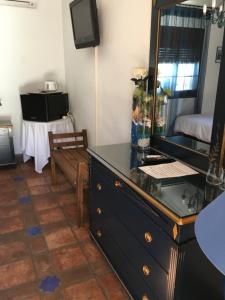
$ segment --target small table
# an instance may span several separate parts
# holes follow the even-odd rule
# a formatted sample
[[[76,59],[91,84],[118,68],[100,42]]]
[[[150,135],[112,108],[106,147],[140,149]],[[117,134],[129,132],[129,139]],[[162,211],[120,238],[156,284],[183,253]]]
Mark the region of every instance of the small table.
[[[0,120],[0,166],[6,166],[13,165],[13,166],[16,164],[15,159],[14,149],[13,142],[13,135],[12,133],[13,127],[10,121],[6,120]]]
[[[50,122],[41,122],[27,121],[23,121],[22,126],[22,142],[23,156],[24,162],[28,161],[32,157],[34,157],[35,163],[35,171],[42,174],[42,170],[47,163],[50,156],[50,150],[48,136],[48,132],[51,131],[54,133],[68,133],[74,131],[72,122],[71,122],[70,118],[62,119]]]

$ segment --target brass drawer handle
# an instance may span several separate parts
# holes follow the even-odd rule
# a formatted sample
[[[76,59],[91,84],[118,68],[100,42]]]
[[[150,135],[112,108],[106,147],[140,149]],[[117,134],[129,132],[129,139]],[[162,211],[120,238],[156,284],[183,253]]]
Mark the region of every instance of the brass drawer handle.
[[[149,276],[151,272],[149,267],[146,265],[144,265],[142,269],[145,276]]]
[[[100,191],[102,190],[102,186],[99,182],[97,185],[97,190]]]
[[[144,236],[146,243],[151,243],[153,240],[152,234],[149,232],[145,232]]]
[[[120,181],[116,180],[114,183],[115,187],[118,188],[122,187],[122,185]]]
[[[145,294],[142,296],[142,300],[150,300],[148,296]]]
[[[102,209],[101,208],[97,208],[96,212],[97,210],[97,214],[101,215],[102,213]]]
[[[102,232],[99,230],[97,230],[96,235],[97,233],[97,237],[101,238],[102,236]]]

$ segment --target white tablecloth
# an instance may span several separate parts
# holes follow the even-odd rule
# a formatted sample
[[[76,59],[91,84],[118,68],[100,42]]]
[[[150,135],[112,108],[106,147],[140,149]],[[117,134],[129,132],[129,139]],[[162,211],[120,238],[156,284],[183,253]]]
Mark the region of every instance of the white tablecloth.
[[[48,132],[51,131],[54,133],[64,133],[73,132],[73,126],[70,118],[62,119],[50,122],[41,122],[27,121],[23,121],[22,126],[22,140],[23,158],[25,162],[31,158],[31,156],[34,157],[35,163],[35,172],[41,173],[44,166],[48,163],[48,159],[50,156],[50,150],[48,138]]]

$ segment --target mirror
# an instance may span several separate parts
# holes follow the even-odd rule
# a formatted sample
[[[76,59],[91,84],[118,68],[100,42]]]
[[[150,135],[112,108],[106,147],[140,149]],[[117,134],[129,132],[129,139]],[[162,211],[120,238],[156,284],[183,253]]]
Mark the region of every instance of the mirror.
[[[196,151],[205,156],[209,156],[214,116],[214,112],[217,95],[217,90],[220,68],[224,30],[224,28],[218,28],[217,24],[211,24],[210,20],[204,17],[202,7],[207,1],[195,0],[191,1],[183,1],[178,4],[164,7],[160,7],[159,14],[158,47],[156,47],[156,67],[157,81],[154,116],[154,135],[171,143]],[[208,7],[213,3],[209,0]]]

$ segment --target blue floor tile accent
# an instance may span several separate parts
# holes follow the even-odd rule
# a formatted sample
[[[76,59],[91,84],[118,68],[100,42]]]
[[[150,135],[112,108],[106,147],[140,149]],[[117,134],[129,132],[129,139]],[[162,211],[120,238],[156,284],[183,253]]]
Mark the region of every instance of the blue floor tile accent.
[[[42,280],[40,285],[39,286],[39,287],[42,291],[46,293],[50,293],[54,292],[56,288],[58,288],[60,283],[60,279],[56,276],[48,276],[46,277]]]
[[[23,204],[27,204],[31,202],[31,197],[29,196],[23,196],[19,198],[20,203]]]
[[[25,179],[24,176],[16,176],[12,178],[14,179],[13,180],[17,182],[23,181]]]
[[[42,228],[39,226],[34,226],[36,227],[31,227],[27,229],[27,234],[30,236],[36,236],[41,234],[42,232]]]

